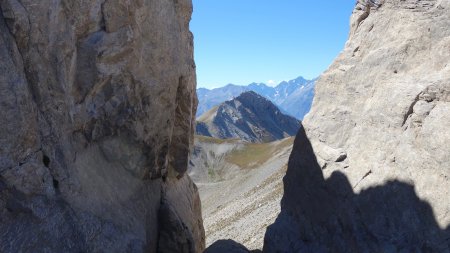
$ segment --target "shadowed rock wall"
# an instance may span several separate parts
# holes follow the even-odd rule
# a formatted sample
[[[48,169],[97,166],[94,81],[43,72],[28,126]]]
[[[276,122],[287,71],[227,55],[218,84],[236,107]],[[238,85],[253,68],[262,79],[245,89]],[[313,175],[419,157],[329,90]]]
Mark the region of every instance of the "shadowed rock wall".
[[[287,174],[284,178],[285,192],[281,204],[282,211],[275,222],[267,230],[264,243],[264,252],[305,252],[309,253],[350,252],[450,252],[450,226],[440,229],[431,205],[417,196],[414,185],[397,180],[388,180],[377,186],[369,187],[358,193],[354,192],[348,178],[341,172],[335,171],[328,179],[324,178],[321,167],[317,161],[313,149],[303,127],[296,137],[293,150],[290,157]]]
[[[185,173],[193,136],[197,99],[195,93],[196,82],[192,35],[188,29],[193,5],[190,0],[157,0],[119,1],[105,0],[83,1],[58,0],[54,1],[0,0],[0,95],[0,252],[154,252],[166,252],[167,246],[177,252],[201,252],[205,245],[197,189]]]

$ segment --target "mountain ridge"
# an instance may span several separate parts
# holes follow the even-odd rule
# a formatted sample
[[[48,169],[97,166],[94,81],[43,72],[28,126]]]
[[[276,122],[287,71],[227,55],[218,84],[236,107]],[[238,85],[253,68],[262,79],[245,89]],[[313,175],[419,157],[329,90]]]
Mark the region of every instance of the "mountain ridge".
[[[310,109],[312,103],[312,99],[314,95],[314,86],[316,79],[308,80],[301,76],[288,81],[281,81],[277,86],[273,87],[263,83],[254,82],[245,86],[232,84],[228,84],[222,87],[210,89],[204,88],[198,88],[197,91],[199,102],[196,117],[200,116],[215,106],[221,103],[232,99],[247,91],[253,91],[273,102],[284,113],[297,118],[298,119],[302,119]]]
[[[229,138],[237,138],[251,142],[267,142],[281,139],[286,137],[295,135],[299,127],[299,121],[293,117],[284,114],[269,100],[253,91],[247,91],[230,101],[226,101],[210,110],[198,118],[196,129],[197,134],[212,137],[224,139]]]

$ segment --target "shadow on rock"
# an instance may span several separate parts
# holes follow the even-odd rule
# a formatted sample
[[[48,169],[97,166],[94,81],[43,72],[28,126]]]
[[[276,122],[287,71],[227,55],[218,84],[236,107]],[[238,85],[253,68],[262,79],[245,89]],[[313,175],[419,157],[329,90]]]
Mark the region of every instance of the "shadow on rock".
[[[352,188],[346,176],[338,172],[333,173],[329,179],[325,180],[317,161],[312,147],[303,127],[298,132],[290,158],[287,173],[284,179],[284,194],[281,204],[282,210],[275,223],[270,226],[266,232],[263,252],[341,253],[360,252],[450,252],[450,226],[443,230],[438,226],[431,207],[427,202],[419,199],[415,192],[413,185],[398,181],[388,181],[383,185],[369,188],[358,194],[354,193]]]
[[[219,240],[214,243],[203,252],[206,253],[259,253],[262,251],[258,250],[255,250],[251,251],[242,245],[232,240]]]

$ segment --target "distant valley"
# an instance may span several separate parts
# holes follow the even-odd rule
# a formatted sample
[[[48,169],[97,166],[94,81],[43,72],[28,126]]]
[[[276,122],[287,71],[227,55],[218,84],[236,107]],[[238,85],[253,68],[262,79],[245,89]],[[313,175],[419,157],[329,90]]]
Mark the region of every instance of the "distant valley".
[[[196,117],[200,116],[209,110],[225,101],[230,100],[238,96],[242,93],[248,91],[253,91],[273,102],[284,113],[292,116],[298,119],[302,120],[305,115],[309,112],[314,95],[314,87],[316,79],[311,80],[307,80],[302,77],[297,78],[289,81],[284,81],[280,83],[274,88],[263,83],[253,83],[246,86],[242,86],[230,84],[220,88],[211,89],[201,88],[197,89],[197,94],[199,102]]]
[[[196,136],[194,149],[189,166],[188,173],[198,187],[202,204],[202,212],[206,235],[206,246],[210,245],[216,241],[225,238],[231,238],[251,249],[259,249],[263,247],[264,235],[261,231],[265,231],[267,226],[273,223],[280,211],[280,202],[283,195],[282,177],[285,175],[289,156],[291,152],[294,137],[289,137],[278,141],[267,143],[250,143],[236,139],[230,139],[226,140],[202,136]]]

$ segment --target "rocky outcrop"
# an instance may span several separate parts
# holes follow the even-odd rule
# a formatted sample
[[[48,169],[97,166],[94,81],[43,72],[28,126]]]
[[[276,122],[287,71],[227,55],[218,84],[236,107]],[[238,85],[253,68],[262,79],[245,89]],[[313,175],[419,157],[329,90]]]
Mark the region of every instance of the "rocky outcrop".
[[[311,111],[304,121],[305,130],[299,132],[290,160],[287,174],[284,179],[285,194],[282,201],[282,211],[277,220],[268,230],[265,237],[264,252],[450,252],[450,191],[450,145],[450,66],[448,62],[450,55],[450,1],[409,1],[387,0],[376,1],[377,5],[363,5],[358,2],[351,19],[351,35],[342,53],[316,83],[316,93]]]
[[[298,120],[290,116],[283,114],[275,105],[265,98],[252,91],[248,91],[243,93],[234,99],[223,103],[207,112],[198,118],[196,129],[197,134],[222,139],[239,139],[251,142],[268,142],[285,138],[294,135],[298,129],[300,124]]]
[[[194,130],[194,120],[197,101],[195,93],[195,67],[193,59],[192,36],[188,28],[193,5],[190,0],[113,1],[109,0],[81,1],[36,1],[1,0],[0,5],[0,53],[2,61],[0,65],[0,200],[0,252],[158,252],[167,252],[167,247],[176,252],[201,252],[205,246],[197,188],[185,174]]]

